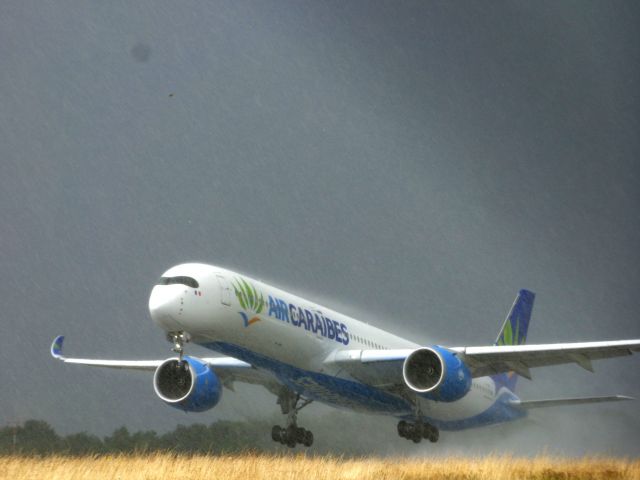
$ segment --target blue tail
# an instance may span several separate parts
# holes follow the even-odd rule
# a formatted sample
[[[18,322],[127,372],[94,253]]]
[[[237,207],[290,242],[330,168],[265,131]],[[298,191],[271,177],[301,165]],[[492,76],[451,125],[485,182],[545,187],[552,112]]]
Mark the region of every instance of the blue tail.
[[[497,338],[495,344],[499,346],[505,345],[521,345],[525,344],[535,296],[533,292],[524,289],[520,290]],[[514,393],[518,377],[515,372],[509,372],[507,373],[499,374],[492,377],[496,384],[497,388],[506,387]]]

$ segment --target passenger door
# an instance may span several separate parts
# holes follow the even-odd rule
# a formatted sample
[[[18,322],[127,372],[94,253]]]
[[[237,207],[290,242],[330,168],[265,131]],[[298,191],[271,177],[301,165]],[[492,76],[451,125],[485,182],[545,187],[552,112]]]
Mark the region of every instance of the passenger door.
[[[229,284],[224,276],[217,274],[217,280],[220,287],[220,295],[221,303],[227,306],[231,306],[231,292]]]

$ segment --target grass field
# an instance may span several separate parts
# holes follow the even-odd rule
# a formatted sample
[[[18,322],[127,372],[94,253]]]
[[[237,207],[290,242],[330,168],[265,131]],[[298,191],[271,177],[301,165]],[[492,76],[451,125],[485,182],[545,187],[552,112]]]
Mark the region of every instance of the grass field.
[[[244,455],[224,456],[194,456],[163,454],[148,455],[83,457],[48,456],[44,457],[31,457],[9,456],[0,457],[0,478],[13,479],[154,479],[177,478],[195,480],[201,479],[256,480],[327,479],[416,480],[420,479],[465,480],[548,479],[552,480],[589,479],[640,479],[640,460],[630,460],[607,458],[568,459],[541,457],[531,459],[495,456],[472,458],[376,458],[344,459],[333,457]]]

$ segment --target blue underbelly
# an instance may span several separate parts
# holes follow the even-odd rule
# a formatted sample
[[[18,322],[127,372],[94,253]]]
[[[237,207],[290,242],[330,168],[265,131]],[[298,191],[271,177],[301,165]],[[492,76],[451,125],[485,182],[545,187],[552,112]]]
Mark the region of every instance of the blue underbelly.
[[[270,371],[285,385],[297,393],[307,398],[334,406],[365,412],[398,415],[410,414],[412,410],[411,404],[402,398],[357,381],[344,379],[329,375],[305,370],[286,364],[239,346],[223,342],[203,343],[205,347],[247,362],[256,367]]]
[[[305,398],[341,408],[370,413],[390,415],[410,421],[415,421],[412,404],[403,398],[362,383],[325,374],[309,371],[295,367],[236,345],[223,342],[212,342],[201,345],[207,348],[244,361],[258,368],[267,370],[273,373],[281,383]],[[526,413],[508,405],[507,400],[514,395],[510,393],[500,398],[486,410],[473,416],[452,420],[444,420],[424,416],[422,420],[443,430],[461,430],[510,421],[523,417]]]

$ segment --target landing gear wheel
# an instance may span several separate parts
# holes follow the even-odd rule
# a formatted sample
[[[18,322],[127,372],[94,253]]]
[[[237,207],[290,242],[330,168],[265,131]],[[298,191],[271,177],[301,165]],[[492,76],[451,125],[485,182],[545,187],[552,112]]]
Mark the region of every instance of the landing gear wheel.
[[[302,443],[305,447],[309,447],[313,444],[314,436],[313,438],[313,433],[310,431],[305,431],[304,439],[303,439]]]
[[[397,427],[398,435],[403,438],[413,441],[415,443],[420,443],[422,439],[428,440],[433,443],[437,442],[439,438],[439,430],[435,427],[427,423],[410,423],[403,420],[398,423]]]
[[[285,428],[278,426],[273,426],[271,434],[272,440],[292,448],[299,444],[305,445],[307,447],[311,446],[313,442],[313,434],[304,428],[297,426],[297,415],[300,410],[311,403],[313,400],[306,399],[302,399],[302,404],[297,403],[301,400],[300,395],[284,387],[283,387],[278,395],[278,404],[280,405],[282,413],[287,415],[287,425]]]
[[[412,429],[411,433],[410,438],[416,444],[421,442],[423,437],[423,432],[425,431],[425,427],[421,424],[420,423],[412,425]]]
[[[306,432],[305,428],[299,427],[295,429],[295,438],[296,442],[302,444],[304,440]]]
[[[407,436],[408,429],[409,425],[406,421],[403,420],[398,423],[397,428],[398,435],[403,438],[406,438]]]

